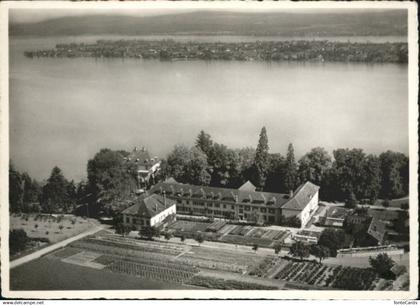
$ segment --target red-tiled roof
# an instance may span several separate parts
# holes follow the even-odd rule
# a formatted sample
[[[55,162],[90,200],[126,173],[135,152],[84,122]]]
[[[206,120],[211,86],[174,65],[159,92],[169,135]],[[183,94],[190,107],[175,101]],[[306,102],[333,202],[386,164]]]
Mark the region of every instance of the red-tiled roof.
[[[144,195],[135,200],[133,205],[124,210],[121,214],[132,215],[136,215],[144,217],[152,217],[160,213],[176,203],[172,200],[168,198],[165,198],[157,194],[150,195]]]

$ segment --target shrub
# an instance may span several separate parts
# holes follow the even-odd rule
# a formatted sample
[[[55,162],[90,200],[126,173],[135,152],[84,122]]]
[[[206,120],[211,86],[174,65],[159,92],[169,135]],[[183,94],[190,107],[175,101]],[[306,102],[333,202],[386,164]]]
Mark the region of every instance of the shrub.
[[[166,240],[170,240],[173,236],[170,232],[165,232],[164,237]]]
[[[17,229],[9,231],[9,247],[10,255],[13,255],[25,249],[27,244],[30,240],[27,235],[25,231],[21,229]]]
[[[382,203],[383,206],[385,207],[389,207],[390,206],[390,202],[389,199],[385,199]]]
[[[370,257],[369,260],[370,264],[375,272],[381,277],[387,279],[392,279],[395,277],[393,272],[391,270],[395,263],[386,253],[382,253],[378,255],[377,254],[376,258]]]

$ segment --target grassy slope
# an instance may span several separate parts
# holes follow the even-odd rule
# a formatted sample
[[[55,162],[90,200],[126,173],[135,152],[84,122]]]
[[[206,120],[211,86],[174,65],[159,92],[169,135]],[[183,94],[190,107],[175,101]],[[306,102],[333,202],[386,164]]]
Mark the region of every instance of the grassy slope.
[[[406,35],[407,30],[406,15],[403,10],[386,12],[380,11],[360,12],[304,14],[300,13],[274,13],[270,12],[255,14],[249,13],[206,11],[168,15],[141,17],[114,15],[65,17],[29,24],[11,24],[10,29],[11,35],[36,35],[43,36],[66,35],[101,34],[118,34],[133,35],[156,34],[209,34],[221,33],[237,35],[246,35],[323,36]]]

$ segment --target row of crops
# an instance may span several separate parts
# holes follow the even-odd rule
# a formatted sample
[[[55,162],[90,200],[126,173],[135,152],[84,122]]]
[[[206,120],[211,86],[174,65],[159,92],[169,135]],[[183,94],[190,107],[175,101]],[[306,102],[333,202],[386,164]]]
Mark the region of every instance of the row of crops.
[[[198,276],[198,275],[189,279],[187,283],[192,285],[204,287],[211,289],[230,290],[236,289],[237,290],[272,290],[279,289],[275,286],[268,286],[255,283],[244,282],[236,280],[226,280],[218,278],[209,277],[203,276]]]
[[[244,265],[232,264],[213,260],[209,259],[198,258],[193,255],[184,255],[176,260],[186,265],[195,266],[201,268],[213,270],[225,271],[229,272],[238,273],[243,273],[247,271],[248,266]]]
[[[135,250],[144,252],[165,253],[163,254],[178,255],[184,250],[184,246],[173,245],[165,243],[150,243],[138,241],[131,240],[126,238],[125,239],[119,238],[115,240],[108,238],[87,238],[83,240],[75,243],[78,244],[98,245],[98,247],[103,246],[117,247],[129,250]]]
[[[134,276],[140,277],[144,277],[150,279],[161,281],[180,283],[186,282],[189,279],[195,274],[194,269],[187,271],[183,269],[175,267],[171,267],[171,268],[159,266],[154,266],[146,264],[137,263],[126,261],[116,261],[107,266],[105,269],[114,272],[122,273]]]
[[[131,259],[134,258],[156,258],[162,260],[169,258],[173,258],[174,256],[163,253],[154,252],[150,251],[143,251],[140,249],[130,249],[122,247],[117,244],[111,245],[113,244],[106,244],[108,245],[93,243],[83,240],[80,241],[77,241],[71,244],[71,247],[77,249],[86,250],[94,252],[108,255],[126,257]]]
[[[370,269],[336,266],[327,266],[312,262],[289,262],[286,266],[275,275],[275,279],[279,279],[287,281],[323,287],[352,290],[366,290],[373,289],[376,276],[374,272]]]

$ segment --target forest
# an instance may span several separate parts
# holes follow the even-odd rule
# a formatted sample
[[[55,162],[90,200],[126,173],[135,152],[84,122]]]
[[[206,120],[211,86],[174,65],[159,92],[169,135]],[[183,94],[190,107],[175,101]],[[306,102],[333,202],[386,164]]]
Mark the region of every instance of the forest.
[[[343,202],[351,206],[357,204],[374,204],[378,198],[388,200],[407,196],[409,187],[409,158],[400,152],[387,151],[378,155],[368,154],[361,149],[338,148],[330,155],[323,147],[315,147],[305,154],[300,159],[296,160],[292,142],[288,145],[285,155],[269,152],[269,143],[266,129],[262,127],[256,148],[249,147],[234,149],[213,141],[210,135],[203,131],[198,134],[194,146],[176,145],[162,162],[161,170],[154,183],[172,177],[182,183],[232,188],[237,188],[249,179],[260,190],[287,194],[306,181],[310,181],[320,186],[320,200]],[[36,212],[55,213],[62,212],[77,213],[88,210],[91,216],[102,214],[113,215],[122,208],[121,204],[126,203],[135,196],[137,186],[134,162],[126,162],[129,152],[121,150],[101,149],[87,164],[87,179],[77,183],[67,180],[60,168],[54,167],[49,178],[42,182],[37,181],[24,172],[19,172],[11,161],[9,169],[10,212]]]

